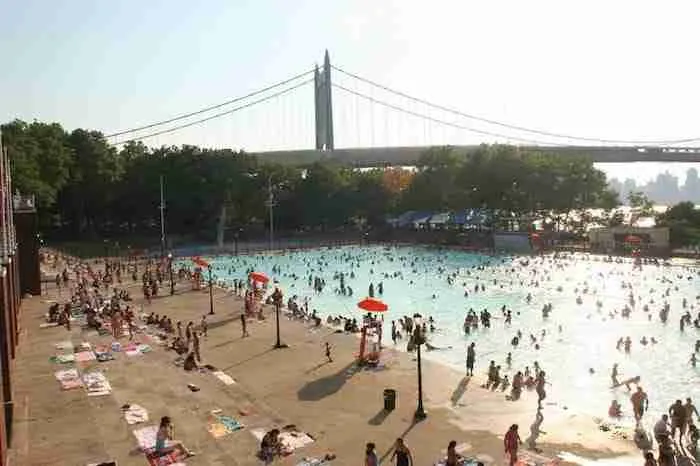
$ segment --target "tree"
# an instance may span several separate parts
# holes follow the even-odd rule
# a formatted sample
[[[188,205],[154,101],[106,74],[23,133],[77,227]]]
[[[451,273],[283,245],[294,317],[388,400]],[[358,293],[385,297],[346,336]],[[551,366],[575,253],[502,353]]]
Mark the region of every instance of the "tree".
[[[647,195],[639,191],[633,191],[628,194],[628,201],[631,208],[630,223],[631,226],[636,224],[639,219],[653,217],[654,215],[654,208],[653,202],[649,199]]]
[[[656,217],[656,225],[670,228],[670,243],[673,248],[677,248],[689,246],[696,246],[700,244],[700,213],[692,202],[682,202],[671,207],[661,214]]]
[[[22,193],[35,195],[40,209],[44,212],[49,208],[53,207],[60,191],[69,182],[70,170],[74,165],[73,152],[67,143],[66,134],[60,125],[56,123],[50,124],[35,122],[28,124],[20,120],[16,120],[0,127],[2,133],[3,145],[7,148],[8,158],[10,162],[13,183],[13,187]]]

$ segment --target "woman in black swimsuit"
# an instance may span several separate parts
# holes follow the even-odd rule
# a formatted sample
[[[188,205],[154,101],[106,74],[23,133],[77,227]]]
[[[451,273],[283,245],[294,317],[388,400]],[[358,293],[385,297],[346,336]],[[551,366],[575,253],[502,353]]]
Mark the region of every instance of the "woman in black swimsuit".
[[[413,461],[410,450],[405,445],[402,438],[398,438],[396,441],[392,458],[396,458],[396,466],[413,466]]]

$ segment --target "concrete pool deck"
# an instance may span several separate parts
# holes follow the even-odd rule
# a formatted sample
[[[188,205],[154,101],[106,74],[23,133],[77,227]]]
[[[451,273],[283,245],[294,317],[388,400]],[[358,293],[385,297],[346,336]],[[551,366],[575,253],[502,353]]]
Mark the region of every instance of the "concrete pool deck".
[[[365,442],[375,442],[379,457],[388,460],[394,440],[402,435],[413,454],[416,465],[429,465],[443,457],[449,440],[463,444],[465,456],[480,456],[488,464],[503,463],[502,435],[509,424],[518,423],[523,441],[527,436],[536,411],[536,399],[528,393],[517,403],[504,402],[502,393],[487,392],[449,368],[428,361],[424,363],[425,402],[429,418],[417,424],[411,420],[416,406],[416,366],[412,355],[392,350],[385,351],[386,370],[353,371],[353,359],[358,343],[356,336],[337,333],[326,327],[311,330],[308,325],[281,318],[282,340],[290,345],[288,349],[272,350],[275,332],[274,315],[268,312],[266,321],[249,324],[250,337],[242,340],[239,319],[243,301],[219,289],[215,290],[215,316],[208,316],[209,334],[202,342],[202,361],[220,369],[237,381],[228,386],[209,373],[189,373],[174,365],[175,354],[153,343],[153,352],[132,358],[118,352],[114,361],[90,364],[104,370],[113,390],[110,396],[88,397],[83,389],[62,391],[53,373],[63,367],[48,361],[56,352],[55,344],[65,340],[109,345],[111,337],[87,336],[76,326],[69,332],[62,328],[39,328],[50,299],[57,299],[55,288],[49,287],[47,296],[25,299],[21,313],[22,333],[15,366],[15,414],[10,465],[83,465],[115,459],[119,465],[147,465],[145,457],[138,450],[132,431],[156,423],[164,414],[173,418],[176,438],[198,454],[186,462],[193,465],[236,465],[261,464],[255,455],[259,443],[250,432],[258,427],[267,429],[293,424],[317,440],[279,463],[296,464],[303,457],[322,457],[328,452],[336,455],[333,465],[355,465],[363,462]],[[550,433],[539,437],[546,455],[565,450],[587,458],[613,457],[634,451],[632,443],[615,440],[596,430],[592,421],[569,416],[564,410],[545,405],[542,429]],[[208,292],[191,292],[189,284],[181,283],[175,296],[158,297],[151,305],[144,304],[144,311],[169,315],[174,321],[198,323],[209,308]],[[215,408],[245,424],[246,428],[216,440],[207,430],[208,413]],[[123,404],[137,404],[149,410],[150,423],[127,425],[120,408]],[[389,414],[383,411],[382,389],[393,388],[398,392],[397,409]],[[333,347],[334,363],[324,362],[323,345],[327,340]],[[129,285],[137,309],[142,303],[138,283]],[[195,383],[201,390],[193,393],[186,385]]]

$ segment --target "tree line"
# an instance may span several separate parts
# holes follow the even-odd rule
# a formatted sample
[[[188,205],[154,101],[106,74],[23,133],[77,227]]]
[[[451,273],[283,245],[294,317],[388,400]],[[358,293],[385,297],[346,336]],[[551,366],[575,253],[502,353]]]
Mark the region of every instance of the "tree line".
[[[114,148],[99,131],[79,129],[68,132],[59,123],[25,122],[17,120],[1,126],[3,141],[10,159],[14,188],[22,193],[36,195],[42,232],[48,237],[78,239],[126,236],[159,236],[160,176],[165,179],[167,233],[212,240],[217,230],[262,231],[267,224],[268,191],[272,191],[275,208],[274,228],[283,230],[356,228],[376,228],[385,224],[386,217],[411,210],[442,211],[475,208],[490,210],[495,227],[525,227],[533,218],[546,217],[549,229],[565,225],[576,228],[592,220],[586,209],[599,206],[608,217],[596,220],[612,221],[613,209],[620,203],[617,194],[609,188],[604,173],[595,168],[591,160],[553,153],[525,152],[516,147],[504,145],[483,145],[467,154],[450,147],[435,147],[422,154],[414,169],[357,169],[338,165],[328,160],[300,167],[269,163],[263,159],[227,149],[208,149],[190,145],[150,148],[137,141]]]

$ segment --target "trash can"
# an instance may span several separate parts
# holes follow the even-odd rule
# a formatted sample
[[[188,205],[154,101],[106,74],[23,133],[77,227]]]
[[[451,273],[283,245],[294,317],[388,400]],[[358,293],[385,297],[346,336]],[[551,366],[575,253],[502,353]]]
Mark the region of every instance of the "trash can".
[[[396,406],[396,390],[392,389],[384,389],[383,393],[384,401],[384,411],[393,411]]]

